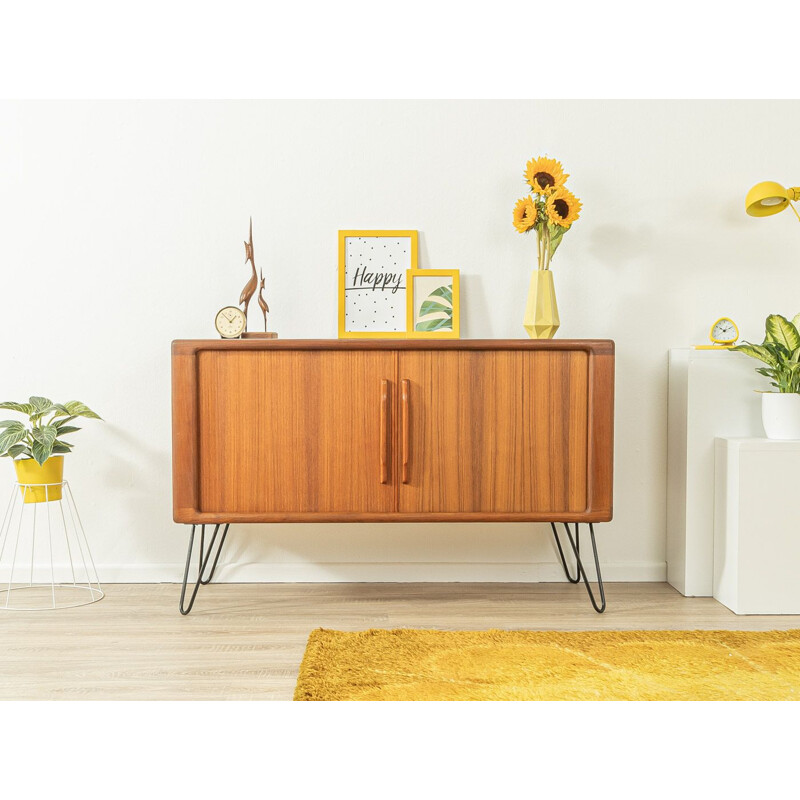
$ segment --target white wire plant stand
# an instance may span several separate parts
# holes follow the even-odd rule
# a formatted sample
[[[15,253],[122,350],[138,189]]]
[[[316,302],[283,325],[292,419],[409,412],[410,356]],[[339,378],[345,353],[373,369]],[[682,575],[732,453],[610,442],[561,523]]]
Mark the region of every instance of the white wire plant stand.
[[[0,529],[0,610],[35,611],[68,608],[91,604],[103,598],[103,594],[81,520],[68,481],[49,484],[28,484],[16,482],[13,486]]]

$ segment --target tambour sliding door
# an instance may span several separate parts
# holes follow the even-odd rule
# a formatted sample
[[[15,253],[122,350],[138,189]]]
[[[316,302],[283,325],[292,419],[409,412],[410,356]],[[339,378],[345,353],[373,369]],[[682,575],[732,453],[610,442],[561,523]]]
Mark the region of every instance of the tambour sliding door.
[[[400,513],[472,513],[579,512],[587,509],[588,407],[589,356],[585,351],[511,350],[433,350],[425,351],[402,351],[399,358],[400,418]]]
[[[199,353],[197,364],[200,480],[199,505],[201,512],[262,514],[279,513],[391,513],[395,507],[394,467],[390,460],[396,400],[394,388],[395,355],[387,351],[276,350],[243,351],[211,350]]]

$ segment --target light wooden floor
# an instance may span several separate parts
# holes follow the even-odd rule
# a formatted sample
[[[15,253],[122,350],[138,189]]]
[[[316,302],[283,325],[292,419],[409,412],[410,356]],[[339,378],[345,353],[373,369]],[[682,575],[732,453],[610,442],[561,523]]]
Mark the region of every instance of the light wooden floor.
[[[172,584],[106,585],[106,598],[87,607],[45,612],[0,612],[0,699],[245,699],[290,700],[308,634],[317,627],[351,630],[409,627],[451,629],[777,629],[800,628],[800,616],[737,616],[711,598],[685,598],[665,583],[607,583],[608,611],[600,616],[591,609],[584,588],[563,584],[380,583],[376,584],[219,584],[201,588],[194,611],[186,618],[178,613],[179,586]]]

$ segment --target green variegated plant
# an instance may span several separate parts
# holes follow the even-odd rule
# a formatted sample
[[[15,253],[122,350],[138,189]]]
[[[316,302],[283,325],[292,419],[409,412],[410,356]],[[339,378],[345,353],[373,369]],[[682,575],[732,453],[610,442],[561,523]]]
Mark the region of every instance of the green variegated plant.
[[[768,366],[755,369],[759,373],[770,379],[771,384],[780,393],[800,393],[800,313],[791,321],[778,314],[767,316],[765,338],[761,346],[746,342],[730,349],[741,352],[762,362]]]
[[[52,455],[60,455],[70,453],[73,445],[65,441],[61,437],[81,429],[69,423],[79,417],[102,419],[83,403],[78,401],[69,401],[63,404],[54,403],[46,397],[32,396],[27,403],[5,402],[0,403],[0,408],[18,412],[28,416],[28,424],[15,420],[0,421],[0,457],[10,457],[14,459],[34,458],[40,466]]]
[[[452,289],[446,285],[438,288],[429,295],[421,305],[419,312],[419,319],[415,326],[415,331],[453,330],[453,322]]]

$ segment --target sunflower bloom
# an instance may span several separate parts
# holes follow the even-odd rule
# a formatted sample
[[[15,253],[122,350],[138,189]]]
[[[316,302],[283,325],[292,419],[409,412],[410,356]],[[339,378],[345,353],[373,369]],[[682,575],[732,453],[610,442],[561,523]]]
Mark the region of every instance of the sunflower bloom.
[[[528,196],[517,201],[513,211],[513,224],[519,233],[524,233],[530,230],[535,224],[537,220],[537,209],[532,198]]]
[[[569,228],[573,222],[579,218],[579,213],[582,205],[579,199],[572,194],[568,189],[561,187],[548,196],[545,209],[549,221],[564,228]]]
[[[556,160],[544,157],[530,160],[527,164],[524,177],[534,192],[541,194],[549,194],[563,186],[569,175],[563,172],[562,165]]]

